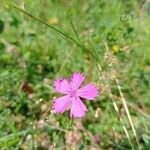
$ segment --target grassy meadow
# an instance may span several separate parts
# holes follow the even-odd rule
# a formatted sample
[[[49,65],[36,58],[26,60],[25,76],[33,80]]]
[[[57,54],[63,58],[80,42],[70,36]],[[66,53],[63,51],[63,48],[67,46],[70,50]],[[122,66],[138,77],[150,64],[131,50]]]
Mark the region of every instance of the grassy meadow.
[[[150,0],[5,0],[0,0],[0,149],[3,150],[98,150],[150,150]],[[84,101],[88,111],[84,117],[80,119],[69,117],[69,110],[62,114],[55,113],[52,109],[53,99],[60,96],[55,90],[53,84],[55,79],[64,76],[68,78],[75,72],[82,72],[86,77],[86,83],[92,83],[96,84],[100,91],[98,96],[95,101]]]

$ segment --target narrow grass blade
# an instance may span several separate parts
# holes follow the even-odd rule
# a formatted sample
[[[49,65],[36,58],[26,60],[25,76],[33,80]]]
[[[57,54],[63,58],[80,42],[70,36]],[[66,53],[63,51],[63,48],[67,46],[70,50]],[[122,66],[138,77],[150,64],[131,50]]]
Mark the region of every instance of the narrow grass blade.
[[[119,93],[121,97],[122,102],[127,116],[131,127],[133,132],[133,134],[135,138],[138,145],[139,149],[141,149],[140,146],[137,135],[133,122],[128,108],[126,101],[122,92],[121,87],[119,83],[118,79],[115,80],[118,88]]]
[[[99,69],[99,73],[100,71],[102,75],[101,76],[104,81],[107,86],[108,84],[108,89],[109,97],[111,98],[113,105],[118,117],[120,122],[122,126],[126,136],[131,146],[132,150],[134,150],[134,147],[131,141],[131,138],[128,132],[128,131],[125,126],[123,120],[122,116],[120,115],[118,106],[115,101],[112,94],[111,89],[111,88],[108,83],[107,78],[106,80],[105,76],[102,71],[102,66],[101,68],[100,64],[97,64],[97,68]]]
[[[59,35],[63,37],[69,41],[73,42],[74,43],[81,48],[89,52],[96,61],[98,62],[98,58],[95,56],[91,50],[87,48],[83,45],[71,37],[67,34],[54,27],[43,20],[34,16],[21,8],[14,4],[11,4],[11,6],[22,13],[35,20],[41,23],[50,28],[54,31],[58,33]]]
[[[28,129],[27,130],[23,130],[19,132],[10,134],[0,138],[0,142],[4,142],[12,139],[12,138],[16,138],[16,137],[25,135],[32,131],[33,130]]]
[[[73,42],[79,46],[83,48],[83,46],[74,39],[67,34],[54,27],[43,20],[34,16],[23,9],[14,4],[11,4],[11,6],[22,13],[35,20],[47,26],[62,36],[69,40]]]
[[[73,23],[71,18],[69,17],[70,22],[73,30],[77,39],[78,39],[79,42],[80,40],[80,39],[76,30]]]

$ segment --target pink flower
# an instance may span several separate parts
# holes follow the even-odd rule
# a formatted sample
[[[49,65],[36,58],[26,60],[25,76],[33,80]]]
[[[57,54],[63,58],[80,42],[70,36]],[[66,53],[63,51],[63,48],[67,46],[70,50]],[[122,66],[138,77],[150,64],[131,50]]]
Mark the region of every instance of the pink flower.
[[[57,113],[61,113],[65,112],[67,108],[70,108],[70,117],[79,118],[85,116],[85,113],[87,110],[86,106],[83,104],[82,99],[94,100],[95,98],[98,94],[98,92],[95,85],[91,84],[88,84],[80,88],[81,84],[84,82],[85,76],[80,73],[74,73],[71,77],[70,81],[68,81],[64,78],[57,79],[54,83],[55,90],[60,93],[65,95],[61,97],[54,100],[53,107],[53,108]]]

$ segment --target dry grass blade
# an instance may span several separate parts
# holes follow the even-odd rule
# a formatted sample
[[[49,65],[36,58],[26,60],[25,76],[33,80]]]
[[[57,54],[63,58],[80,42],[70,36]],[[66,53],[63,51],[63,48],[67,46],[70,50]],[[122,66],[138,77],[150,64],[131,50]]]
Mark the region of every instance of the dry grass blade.
[[[113,104],[115,110],[119,119],[119,121],[120,121],[126,136],[130,144],[132,149],[134,150],[134,147],[131,141],[131,138],[128,132],[128,131],[125,126],[121,115],[120,115],[118,106],[117,105],[112,94],[111,89],[106,79],[105,78],[104,73],[103,75],[102,69],[100,65],[101,64],[97,64],[98,68],[102,75],[101,74],[103,81],[104,81],[107,86],[108,84],[108,92]]]
[[[118,88],[119,93],[121,97],[122,102],[126,113],[131,127],[133,132],[133,134],[135,138],[138,145],[139,149],[141,149],[140,146],[137,135],[134,125],[134,124],[131,117],[127,104],[123,94],[120,86],[119,83],[118,79],[115,80]]]

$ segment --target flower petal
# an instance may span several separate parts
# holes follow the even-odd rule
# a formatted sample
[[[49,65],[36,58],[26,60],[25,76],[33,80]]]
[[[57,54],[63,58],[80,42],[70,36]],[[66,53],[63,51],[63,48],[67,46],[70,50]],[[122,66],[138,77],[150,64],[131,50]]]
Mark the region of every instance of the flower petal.
[[[98,90],[97,90],[95,85],[91,84],[89,84],[77,90],[77,96],[81,97],[82,98],[88,99],[89,100],[93,100],[98,94]]]
[[[70,113],[70,117],[79,118],[86,116],[85,115],[85,111],[86,113],[87,109],[86,107],[80,99],[79,97],[72,97],[71,108]]]
[[[61,97],[54,100],[53,107],[52,107],[55,111],[59,113],[63,113],[68,107],[70,103],[70,98],[67,94],[66,96]]]
[[[79,87],[83,82],[85,78],[86,77],[82,74],[80,73],[75,73],[71,76],[71,80],[70,84],[72,88],[72,90],[75,90],[79,88]]]
[[[68,94],[68,90],[69,92],[71,88],[70,89],[70,85],[69,82],[65,79],[61,78],[54,81],[54,86],[56,91],[64,94]]]

